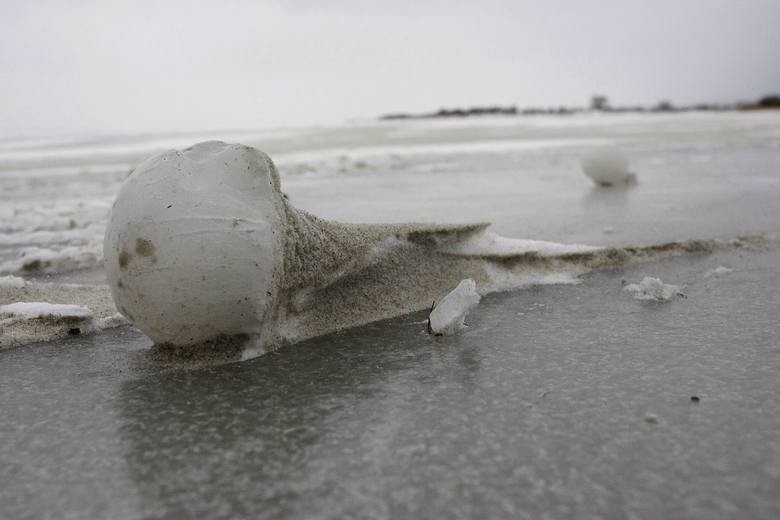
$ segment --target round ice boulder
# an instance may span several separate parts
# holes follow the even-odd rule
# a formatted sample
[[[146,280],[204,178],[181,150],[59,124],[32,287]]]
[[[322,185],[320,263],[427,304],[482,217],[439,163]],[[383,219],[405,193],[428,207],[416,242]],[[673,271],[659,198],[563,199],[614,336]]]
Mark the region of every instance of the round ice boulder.
[[[266,313],[274,296],[275,271],[280,264],[281,246],[277,231],[282,217],[283,206],[277,171],[269,157],[258,150],[240,145],[212,141],[198,144],[183,151],[168,151],[143,162],[130,175],[120,190],[108,223],[104,244],[105,269],[117,309],[158,344],[189,345],[221,337],[262,336]]]

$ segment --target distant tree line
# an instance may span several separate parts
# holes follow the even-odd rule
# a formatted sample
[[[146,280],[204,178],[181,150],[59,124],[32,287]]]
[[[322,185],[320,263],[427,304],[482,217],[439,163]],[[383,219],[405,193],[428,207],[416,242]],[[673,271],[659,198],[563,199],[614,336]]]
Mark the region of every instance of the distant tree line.
[[[497,115],[513,116],[518,115],[567,115],[586,112],[597,112],[620,113],[630,112],[645,113],[660,113],[694,111],[724,111],[747,110],[780,109],[780,95],[767,95],[754,102],[741,102],[724,104],[701,103],[690,105],[675,105],[666,100],[661,101],[654,105],[648,107],[639,105],[623,106],[612,106],[605,95],[596,95],[591,98],[590,108],[561,106],[557,107],[530,107],[520,109],[516,106],[480,106],[465,108],[442,108],[434,112],[418,114],[402,113],[394,113],[383,115],[379,119],[386,120],[440,118],[462,118],[474,116]]]
[[[591,98],[591,103],[590,108],[592,111],[615,112],[671,112],[694,111],[723,111],[744,110],[767,109],[775,109],[780,108],[780,96],[776,95],[768,95],[761,98],[757,101],[743,101],[735,103],[714,104],[708,103],[701,103],[689,105],[676,106],[666,99],[650,107],[638,106],[618,106],[614,107],[610,105],[607,97],[602,95],[596,95]]]
[[[486,115],[518,115],[518,110],[516,106],[486,106],[484,107],[472,107],[464,109],[460,108],[449,109],[443,108],[435,112],[420,114],[415,114],[399,113],[383,115],[380,119],[398,119],[421,118],[435,118],[458,117],[464,117]]]

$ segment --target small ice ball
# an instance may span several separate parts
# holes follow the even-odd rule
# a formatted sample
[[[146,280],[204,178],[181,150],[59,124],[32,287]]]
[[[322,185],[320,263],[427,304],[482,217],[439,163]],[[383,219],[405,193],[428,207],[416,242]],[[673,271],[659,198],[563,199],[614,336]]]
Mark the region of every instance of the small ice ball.
[[[604,187],[609,187],[617,185],[632,183],[636,181],[636,175],[629,171],[627,157],[619,150],[615,148],[601,148],[585,154],[581,157],[581,166],[585,174],[590,178],[598,185]]]

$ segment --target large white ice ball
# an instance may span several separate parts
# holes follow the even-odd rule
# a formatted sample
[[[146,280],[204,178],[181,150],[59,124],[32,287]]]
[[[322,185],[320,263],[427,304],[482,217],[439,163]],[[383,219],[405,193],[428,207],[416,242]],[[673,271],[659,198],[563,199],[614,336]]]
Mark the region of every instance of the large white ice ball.
[[[213,141],[198,144],[183,151],[169,151],[153,157],[139,165],[123,184],[111,213],[104,242],[105,269],[117,309],[158,344],[189,345],[217,338],[241,335],[258,336],[263,332],[264,319],[275,294],[275,271],[281,263],[280,225],[283,206],[276,169],[268,156],[252,148]]]

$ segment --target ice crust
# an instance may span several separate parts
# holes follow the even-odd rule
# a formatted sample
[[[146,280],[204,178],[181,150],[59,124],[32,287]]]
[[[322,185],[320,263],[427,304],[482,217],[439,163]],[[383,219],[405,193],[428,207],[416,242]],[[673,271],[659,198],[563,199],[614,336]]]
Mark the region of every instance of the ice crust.
[[[465,279],[460,282],[457,287],[439,301],[429,315],[429,332],[435,335],[452,335],[465,328],[465,319],[468,313],[480,303],[481,297],[476,289],[476,282],[471,279]]]
[[[581,157],[581,165],[584,173],[598,185],[604,187],[629,184],[636,181],[636,175],[628,170],[628,160],[624,154],[615,148],[605,147],[589,152]]]
[[[625,285],[624,290],[634,293],[634,298],[640,300],[646,300],[660,302],[667,302],[682,295],[682,286],[663,283],[659,278],[646,276],[638,283]]]

